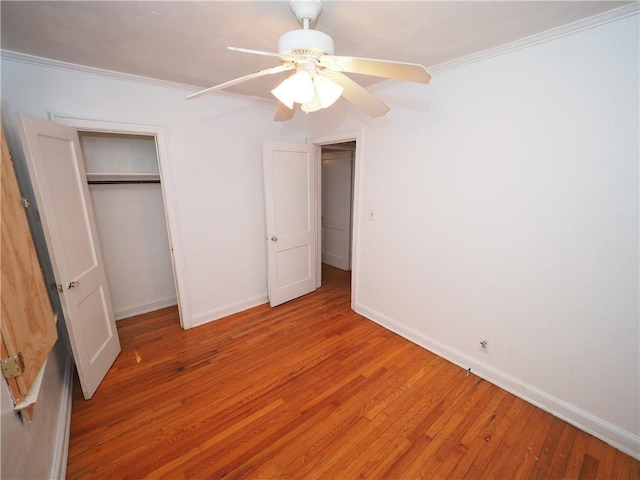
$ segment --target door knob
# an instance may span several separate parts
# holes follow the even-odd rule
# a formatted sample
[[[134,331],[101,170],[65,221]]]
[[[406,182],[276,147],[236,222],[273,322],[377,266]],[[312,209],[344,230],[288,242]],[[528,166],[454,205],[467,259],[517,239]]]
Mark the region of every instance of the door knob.
[[[68,289],[70,289],[78,286],[79,282],[80,281],[68,281],[66,285]]]
[[[276,242],[277,242],[278,238],[276,236],[272,236],[271,239],[271,241]]]

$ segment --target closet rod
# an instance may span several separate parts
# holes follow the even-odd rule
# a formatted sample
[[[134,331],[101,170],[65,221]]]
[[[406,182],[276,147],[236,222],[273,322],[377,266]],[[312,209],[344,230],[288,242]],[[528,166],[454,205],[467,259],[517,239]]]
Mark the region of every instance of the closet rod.
[[[92,180],[88,181],[88,185],[94,185],[99,184],[97,185],[118,184],[161,184],[160,180]]]

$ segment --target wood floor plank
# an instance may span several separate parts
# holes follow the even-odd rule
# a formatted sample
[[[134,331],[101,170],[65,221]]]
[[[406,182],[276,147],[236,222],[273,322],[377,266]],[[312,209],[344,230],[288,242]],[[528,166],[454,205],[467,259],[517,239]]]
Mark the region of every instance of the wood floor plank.
[[[441,423],[433,430],[429,430],[426,435],[433,439],[425,450],[431,458],[427,468],[423,467],[420,471],[421,478],[441,478],[452,470],[466,453],[468,449],[461,444],[461,438],[472,426],[478,420],[473,412],[478,412],[485,408],[491,397],[486,393],[491,389],[487,381],[472,377],[466,381],[470,388],[459,395],[459,402],[453,401],[434,424]]]
[[[530,472],[532,468],[529,463],[538,452],[533,450],[534,440],[539,428],[545,417],[551,417],[539,409],[535,409],[522,429],[519,434],[519,439],[514,443],[510,457],[503,462],[498,471],[497,478],[512,479],[526,478],[525,471]]]
[[[557,446],[552,454],[548,469],[545,474],[545,478],[550,479],[561,479],[565,470],[576,433],[576,429],[565,423],[557,445]]]
[[[509,427],[500,441],[481,476],[485,478],[497,478],[498,474],[509,461],[512,457],[517,457],[518,452],[514,451],[514,446],[532,415],[535,409],[533,405],[526,403],[518,415],[519,421]]]
[[[516,398],[509,404],[509,408],[502,411],[498,409],[492,422],[486,430],[482,431],[476,441],[482,445],[480,451],[474,460],[466,474],[470,478],[482,478],[483,473],[488,467],[491,460],[497,451],[504,437],[510,429],[516,427],[519,423],[519,419],[521,415],[525,415],[529,410],[528,404],[520,399]]]
[[[537,457],[536,463],[530,475],[530,478],[541,479],[546,478],[550,466],[559,443],[561,434],[566,424],[567,423],[554,417],[550,428],[546,436],[544,444]]]
[[[564,474],[564,479],[571,480],[578,479],[586,454],[586,446],[590,436],[584,432],[577,431],[573,443],[571,451],[566,466]]]
[[[586,452],[598,459],[598,468],[596,478],[603,479],[612,479],[615,465],[615,461],[616,451],[610,448],[602,441],[594,437],[590,437],[587,446]]]
[[[83,401],[80,387],[75,384],[67,472],[68,479],[159,478],[215,478],[388,479],[421,478],[640,478],[640,463],[581,431],[354,313],[350,308],[350,273],[324,266],[322,289],[272,309],[266,304],[187,331],[180,329],[177,308],[169,308],[117,322],[122,352],[91,401]]]

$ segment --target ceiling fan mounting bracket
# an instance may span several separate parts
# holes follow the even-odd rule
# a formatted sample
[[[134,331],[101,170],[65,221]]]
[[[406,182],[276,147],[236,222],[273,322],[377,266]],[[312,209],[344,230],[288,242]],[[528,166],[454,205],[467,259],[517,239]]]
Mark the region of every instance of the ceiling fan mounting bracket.
[[[289,0],[290,7],[299,22],[306,25],[305,29],[308,25],[308,23],[313,23],[321,12],[323,7],[321,0]]]

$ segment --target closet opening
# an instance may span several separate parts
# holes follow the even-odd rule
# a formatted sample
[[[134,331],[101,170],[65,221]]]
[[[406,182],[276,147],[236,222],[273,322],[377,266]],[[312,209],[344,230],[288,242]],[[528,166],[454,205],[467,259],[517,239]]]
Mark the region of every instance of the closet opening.
[[[150,135],[78,131],[79,136],[102,254],[116,321],[178,304],[176,286],[159,165],[156,138]]]

